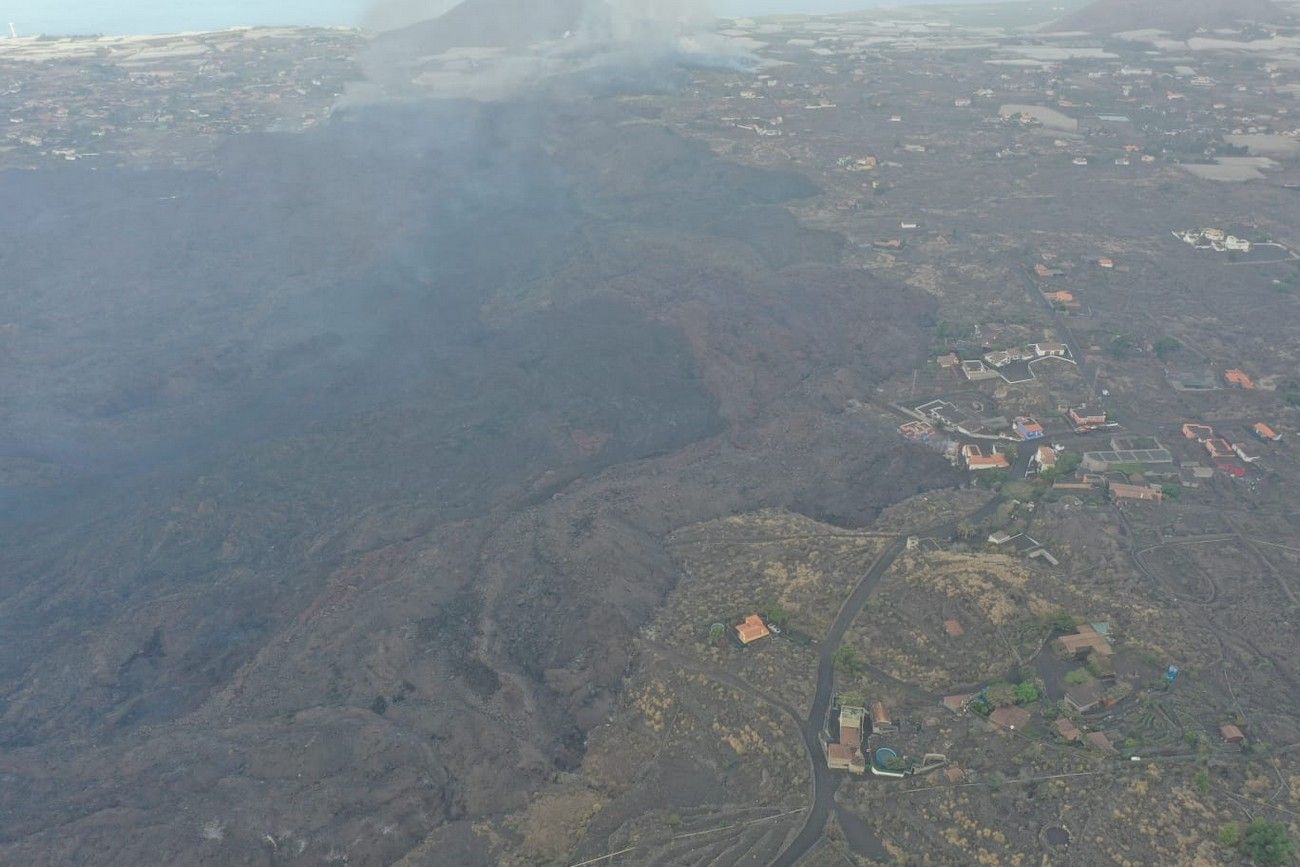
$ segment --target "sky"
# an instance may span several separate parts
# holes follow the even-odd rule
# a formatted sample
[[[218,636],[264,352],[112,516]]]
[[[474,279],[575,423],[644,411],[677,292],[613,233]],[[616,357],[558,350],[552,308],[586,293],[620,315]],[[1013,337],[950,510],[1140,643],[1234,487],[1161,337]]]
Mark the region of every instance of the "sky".
[[[360,23],[368,0],[181,0],[0,0],[0,28],[12,21],[20,35],[84,33],[126,34],[211,29],[242,25],[286,24],[347,25]],[[920,2],[924,0],[792,0],[715,0],[714,8],[723,15],[767,14],[782,12],[821,12],[844,11],[878,5],[898,5]]]

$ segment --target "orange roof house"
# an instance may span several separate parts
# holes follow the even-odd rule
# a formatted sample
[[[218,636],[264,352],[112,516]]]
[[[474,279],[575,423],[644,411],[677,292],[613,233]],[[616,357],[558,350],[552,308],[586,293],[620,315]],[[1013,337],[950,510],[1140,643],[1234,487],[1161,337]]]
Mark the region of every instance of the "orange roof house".
[[[994,710],[989,716],[989,720],[998,726],[1012,730],[1023,729],[1028,723],[1031,717],[1030,711],[1017,707],[1005,707]]]
[[[1220,729],[1222,738],[1226,743],[1233,744],[1239,744],[1245,741],[1244,733],[1235,725],[1231,724],[1223,724]]]
[[[1213,428],[1207,425],[1192,423],[1187,423],[1182,426],[1182,432],[1185,438],[1195,440],[1203,443],[1214,437],[1215,433]]]
[[[1067,741],[1072,742],[1080,740],[1082,736],[1082,732],[1066,717],[1059,717],[1054,724],[1057,731],[1061,737]]]
[[[1207,451],[1212,458],[1229,458],[1235,455],[1230,443],[1226,440],[1221,438],[1211,438],[1203,443]]]
[[[964,629],[959,621],[953,617],[944,622],[944,629],[949,636],[954,638],[964,636]]]
[[[1009,468],[1010,464],[1005,455],[996,452],[990,455],[984,456],[979,446],[973,445],[962,446],[962,455],[969,470],[974,471]]]
[[[859,751],[844,744],[838,743],[829,743],[826,747],[827,766],[833,770],[851,770],[860,755]]]
[[[1137,485],[1117,483],[1111,483],[1109,487],[1110,493],[1115,500],[1134,500],[1152,502],[1162,502],[1164,494],[1161,487],[1154,485]]]
[[[893,726],[883,702],[876,701],[873,705],[871,711],[873,733],[884,733],[892,730]]]
[[[735,630],[741,643],[747,645],[771,634],[759,614],[750,614],[742,623],[735,626]]]
[[[1040,446],[1037,451],[1035,457],[1035,461],[1040,468],[1046,470],[1054,468],[1057,462],[1057,456],[1054,450],[1049,446]]]
[[[1254,390],[1256,386],[1251,377],[1240,369],[1230,369],[1225,372],[1224,377],[1226,382],[1232,385],[1236,385],[1246,390]]]
[[[1266,423],[1262,422],[1258,422],[1253,426],[1253,430],[1257,437],[1263,440],[1276,442],[1281,440],[1282,436],[1278,433]]]
[[[1102,635],[1090,626],[1085,624],[1078,627],[1075,634],[1062,636],[1057,639],[1058,646],[1067,654],[1073,656],[1081,656],[1093,652],[1101,656],[1110,656],[1113,652],[1109,641]]]

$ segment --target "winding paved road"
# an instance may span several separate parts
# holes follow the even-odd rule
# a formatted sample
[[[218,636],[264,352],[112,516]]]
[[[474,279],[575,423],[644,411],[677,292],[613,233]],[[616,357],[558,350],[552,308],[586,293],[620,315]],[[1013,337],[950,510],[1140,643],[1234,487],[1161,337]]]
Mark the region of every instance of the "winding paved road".
[[[794,867],[821,839],[830,813],[835,805],[834,796],[844,776],[829,770],[824,759],[821,734],[834,690],[834,655],[849,627],[866,605],[883,576],[905,550],[908,535],[950,539],[956,536],[958,526],[965,521],[978,522],[994,513],[1001,498],[994,497],[974,513],[913,533],[900,535],[884,550],[860,580],[842,607],[820,646],[816,692],[809,715],[801,726],[801,732],[813,769],[813,804],[798,835],[771,863],[771,867]],[[1034,449],[1023,447],[1010,477],[1023,478]]]

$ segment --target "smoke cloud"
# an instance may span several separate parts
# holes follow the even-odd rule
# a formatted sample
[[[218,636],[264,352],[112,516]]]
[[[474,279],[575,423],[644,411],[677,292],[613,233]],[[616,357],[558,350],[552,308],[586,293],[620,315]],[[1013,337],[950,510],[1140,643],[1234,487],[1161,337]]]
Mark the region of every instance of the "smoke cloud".
[[[511,98],[529,90],[573,80],[602,78],[610,86],[654,84],[680,66],[752,68],[757,60],[742,47],[715,32],[713,5],[706,0],[429,0],[378,0],[367,13],[366,24],[378,33],[363,62],[368,84],[350,91],[345,102],[353,104],[397,97],[417,98],[431,96],[495,100]]]

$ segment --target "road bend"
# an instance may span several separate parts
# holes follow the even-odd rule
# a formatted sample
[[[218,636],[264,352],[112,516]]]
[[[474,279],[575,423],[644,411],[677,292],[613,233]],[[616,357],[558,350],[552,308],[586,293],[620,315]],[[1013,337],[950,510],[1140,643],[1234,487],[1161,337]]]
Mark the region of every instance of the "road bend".
[[[821,839],[829,816],[835,805],[834,796],[843,778],[841,774],[830,771],[825,760],[821,737],[834,689],[834,656],[850,626],[866,605],[884,575],[906,548],[909,533],[898,537],[883,551],[859,581],[843,605],[820,646],[816,691],[809,715],[799,728],[813,768],[813,803],[798,834],[771,863],[771,867],[794,867]],[[919,531],[914,535],[938,539],[953,539],[957,534],[959,525],[965,521],[978,522],[996,512],[1000,498],[994,497],[974,513]],[[1022,476],[1028,465],[1032,449],[1022,447],[1012,477]]]

